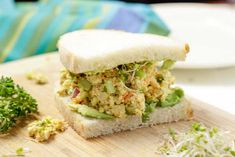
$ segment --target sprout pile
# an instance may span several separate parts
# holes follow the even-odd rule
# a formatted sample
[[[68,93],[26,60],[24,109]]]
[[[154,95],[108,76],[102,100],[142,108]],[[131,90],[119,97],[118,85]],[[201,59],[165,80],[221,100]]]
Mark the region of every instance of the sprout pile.
[[[206,127],[202,124],[198,123],[194,123],[189,130],[185,133],[178,133],[170,128],[169,133],[166,138],[162,145],[158,148],[158,153],[168,157],[233,157],[235,156],[235,152],[234,139],[231,138],[226,131],[219,130],[216,128],[208,128]]]

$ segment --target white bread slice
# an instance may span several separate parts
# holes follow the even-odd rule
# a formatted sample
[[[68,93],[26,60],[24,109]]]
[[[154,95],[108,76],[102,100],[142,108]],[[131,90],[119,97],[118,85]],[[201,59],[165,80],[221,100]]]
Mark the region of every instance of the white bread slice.
[[[180,60],[184,60],[188,51],[189,53],[189,48],[188,44],[178,42],[173,40],[166,37],[156,35],[148,34],[143,34],[129,33],[121,31],[109,30],[81,30],[65,34],[61,36],[57,44],[60,55],[61,61],[66,68],[70,71],[74,73],[81,73],[89,71],[110,69],[122,64],[126,64],[130,63],[143,61],[148,60],[152,60],[161,61],[167,59],[175,60],[176,61]]]
[[[71,99],[68,97],[62,97],[57,94],[55,94],[56,104],[58,109],[64,117],[65,119],[74,130],[83,137],[86,138],[90,138],[122,131],[127,130],[132,130],[138,128],[151,126],[157,124],[173,122],[181,120],[188,120],[192,118],[193,114],[193,113],[190,102],[188,100],[184,99],[178,104],[172,107],[162,108],[158,108],[150,115],[150,119],[148,122],[144,123],[143,124],[142,120],[140,116],[129,116],[123,119],[117,118],[113,120],[107,120],[93,119],[82,116],[79,114],[75,112],[70,110],[69,106],[67,105],[71,103]]]

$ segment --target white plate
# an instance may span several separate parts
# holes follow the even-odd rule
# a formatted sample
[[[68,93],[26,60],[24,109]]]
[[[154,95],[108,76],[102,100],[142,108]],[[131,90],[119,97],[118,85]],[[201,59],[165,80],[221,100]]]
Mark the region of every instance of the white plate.
[[[176,68],[215,68],[222,67],[235,66],[235,7],[232,7],[224,5],[207,4],[193,3],[168,3],[164,4],[158,4],[152,5],[157,12],[163,19],[170,28],[172,32],[171,32],[170,36],[179,40],[188,42],[190,46],[191,51],[188,55],[186,62],[177,63]]]

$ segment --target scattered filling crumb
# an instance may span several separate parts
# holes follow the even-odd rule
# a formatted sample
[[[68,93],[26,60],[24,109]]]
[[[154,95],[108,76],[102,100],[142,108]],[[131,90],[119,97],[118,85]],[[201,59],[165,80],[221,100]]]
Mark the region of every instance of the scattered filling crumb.
[[[31,71],[33,72],[28,72],[26,75],[27,79],[35,81],[36,84],[38,84],[42,85],[48,83],[48,79],[44,74],[37,72],[35,72]]]
[[[18,147],[20,148],[17,148],[15,153],[16,153],[17,156],[23,156],[27,153],[30,153],[32,151],[27,147],[22,148],[24,147]]]
[[[29,124],[28,128],[28,132],[29,136],[35,139],[40,142],[47,141],[50,137],[51,136],[56,134],[57,132],[61,132],[65,131],[66,127],[67,127],[67,123],[66,122],[54,119],[53,119],[50,117],[43,118],[45,119],[35,121],[30,124]]]
[[[20,147],[21,148],[17,148],[16,153],[16,155],[24,155],[25,151],[24,153],[24,148]]]
[[[11,157],[20,156],[24,156],[28,153],[33,152],[27,147],[22,148],[24,147],[22,147],[20,147],[16,149],[14,153],[8,155],[4,154],[0,156],[3,157]]]

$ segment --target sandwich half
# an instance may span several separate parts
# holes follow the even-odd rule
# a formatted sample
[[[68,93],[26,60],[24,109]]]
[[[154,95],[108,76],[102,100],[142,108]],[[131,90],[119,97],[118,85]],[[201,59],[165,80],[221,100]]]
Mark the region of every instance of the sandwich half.
[[[91,138],[116,132],[150,126],[157,124],[173,122],[181,120],[188,120],[192,118],[193,112],[190,103],[185,97],[182,89],[174,86],[174,79],[169,70],[176,61],[184,61],[189,50],[189,45],[175,41],[168,38],[149,34],[137,34],[111,30],[82,30],[65,34],[58,40],[58,47],[61,61],[65,68],[60,72],[60,80],[56,87],[55,95],[57,107],[64,117],[77,133],[86,138]]]

